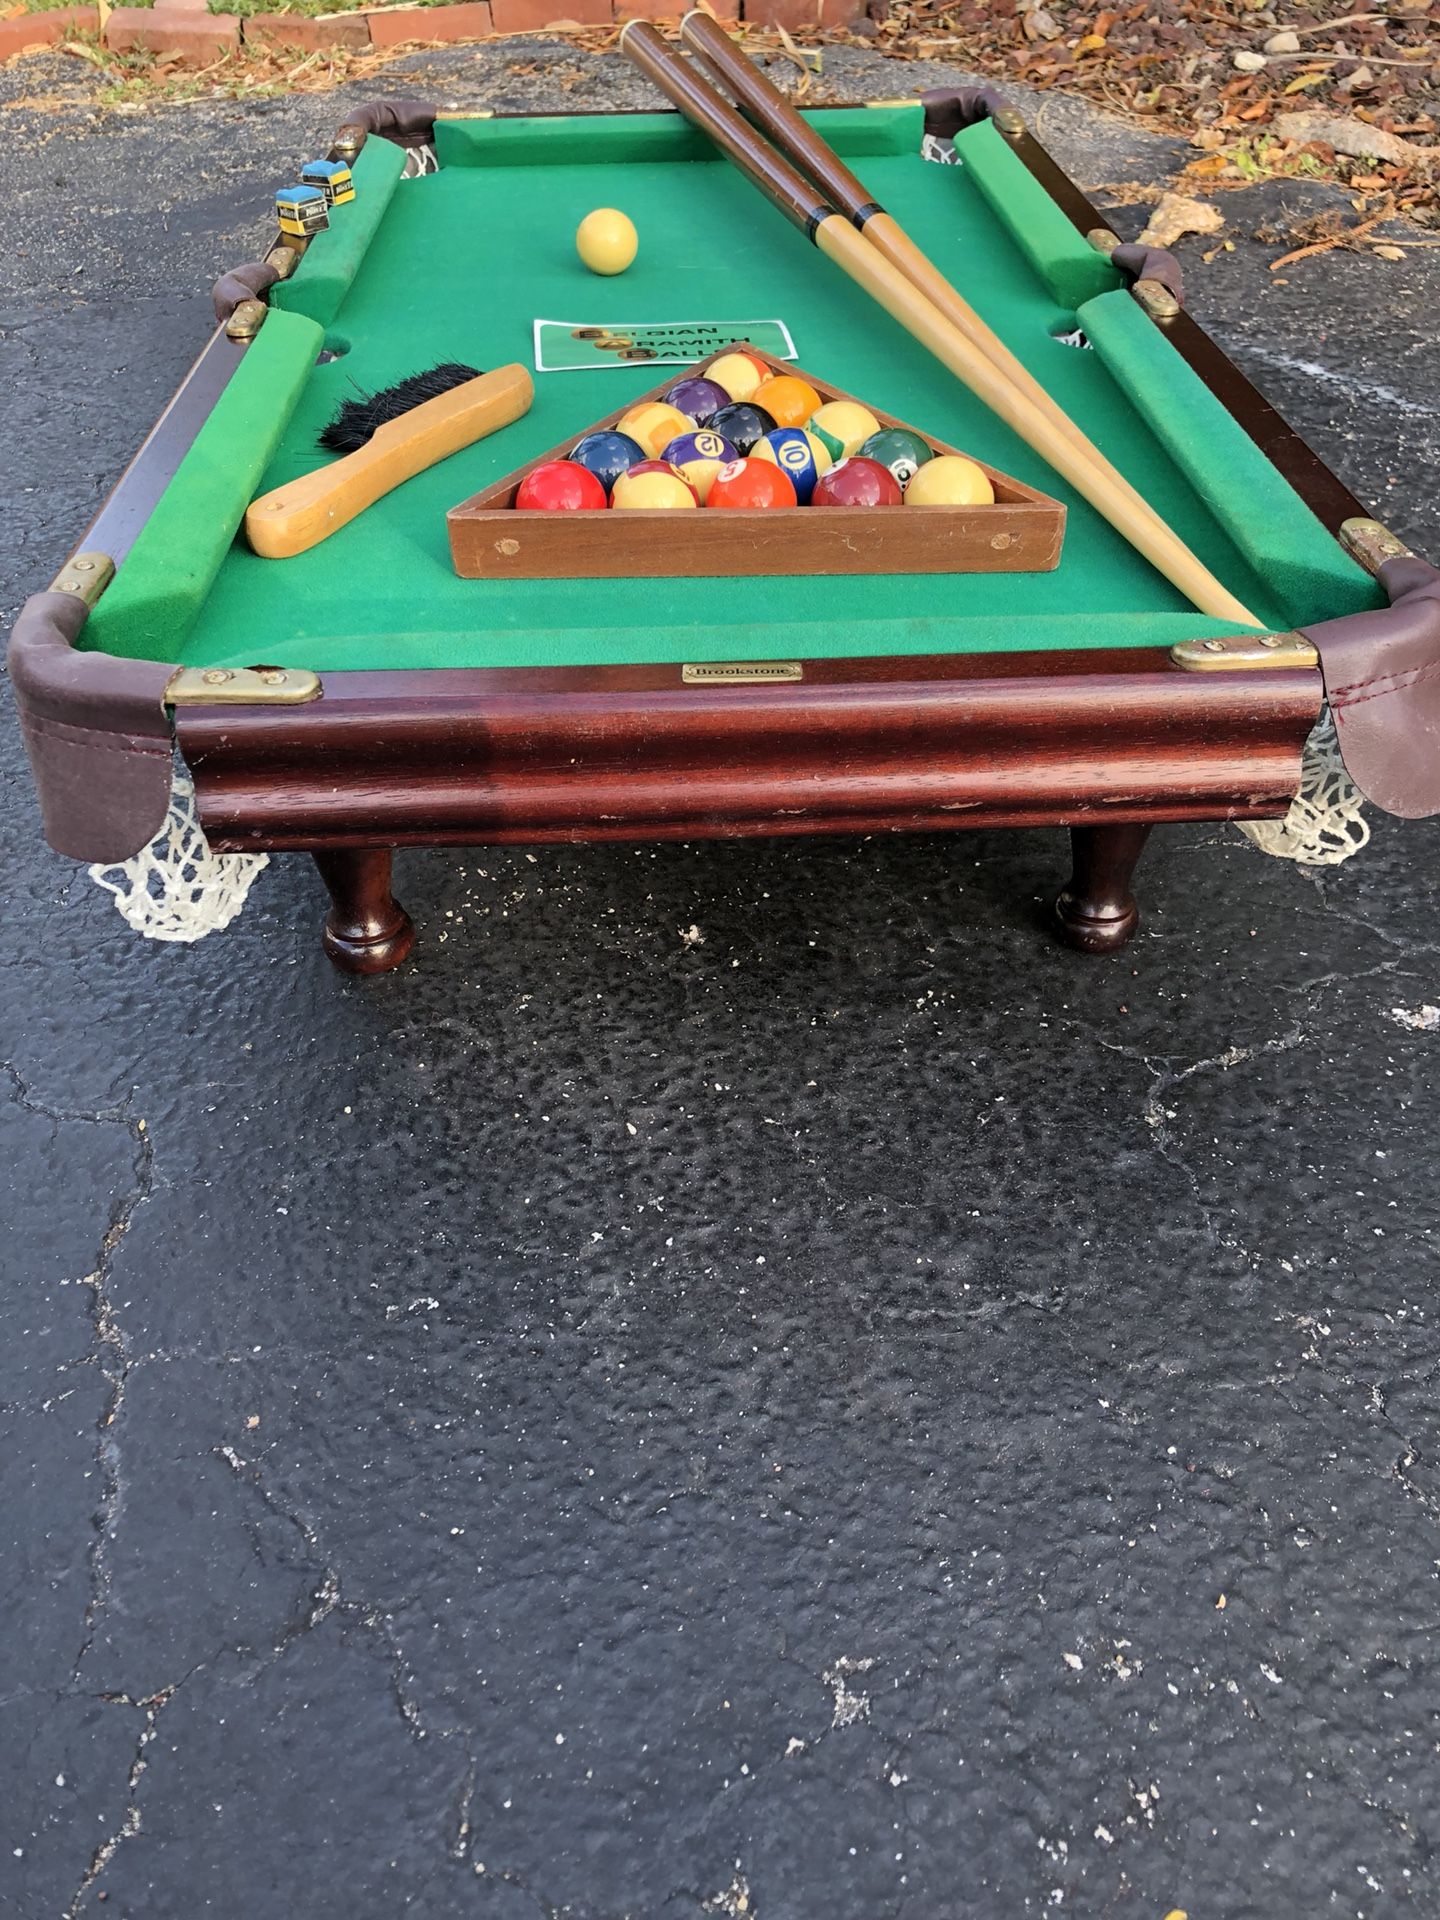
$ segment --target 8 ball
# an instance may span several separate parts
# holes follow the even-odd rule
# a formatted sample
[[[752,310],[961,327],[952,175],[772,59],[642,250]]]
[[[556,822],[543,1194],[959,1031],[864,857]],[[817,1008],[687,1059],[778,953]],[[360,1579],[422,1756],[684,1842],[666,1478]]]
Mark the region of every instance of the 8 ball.
[[[775,429],[776,423],[772,415],[762,407],[749,402],[735,402],[718,410],[707,423],[712,431],[721,435],[745,457],[762,437]]]

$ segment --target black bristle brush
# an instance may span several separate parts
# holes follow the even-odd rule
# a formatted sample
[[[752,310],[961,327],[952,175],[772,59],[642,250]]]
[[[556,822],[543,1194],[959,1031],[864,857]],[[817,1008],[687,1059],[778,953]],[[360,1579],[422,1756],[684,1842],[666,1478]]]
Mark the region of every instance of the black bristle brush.
[[[479,377],[482,370],[459,363],[445,363],[410,376],[386,388],[344,400],[318,437],[318,444],[326,451],[339,455],[353,453],[366,444],[378,428],[459,385]]]
[[[445,363],[372,394],[347,399],[318,438],[321,447],[342,457],[285,483],[251,503],[244,520],[247,537],[254,550],[266,558],[285,558],[304,552],[339,529],[396,486],[522,416],[533,402],[533,382],[526,368],[515,363],[484,374],[465,364]]]

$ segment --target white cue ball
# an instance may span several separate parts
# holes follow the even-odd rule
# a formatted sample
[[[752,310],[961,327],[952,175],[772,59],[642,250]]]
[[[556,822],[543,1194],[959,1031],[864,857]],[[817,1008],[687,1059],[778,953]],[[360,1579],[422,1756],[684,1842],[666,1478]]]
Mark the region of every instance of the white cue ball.
[[[581,222],[576,233],[576,248],[582,263],[597,275],[612,276],[621,273],[631,265],[638,251],[638,235],[634,224],[624,213],[612,208],[600,208],[589,213]]]

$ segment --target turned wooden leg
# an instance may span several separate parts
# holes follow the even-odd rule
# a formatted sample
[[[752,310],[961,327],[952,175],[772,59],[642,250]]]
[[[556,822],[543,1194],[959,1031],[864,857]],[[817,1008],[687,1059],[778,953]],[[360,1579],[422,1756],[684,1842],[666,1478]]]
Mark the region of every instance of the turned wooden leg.
[[[410,953],[415,937],[413,923],[391,893],[392,852],[388,849],[315,851],[313,857],[333,903],[324,925],[323,942],[328,956],[342,970],[361,975],[381,973],[399,965]]]
[[[1093,954],[1113,953],[1125,945],[1136,931],[1140,914],[1129,888],[1133,872],[1151,830],[1146,824],[1097,825],[1071,828],[1073,870],[1071,879],[1056,899],[1055,908],[1061,938],[1071,947]]]

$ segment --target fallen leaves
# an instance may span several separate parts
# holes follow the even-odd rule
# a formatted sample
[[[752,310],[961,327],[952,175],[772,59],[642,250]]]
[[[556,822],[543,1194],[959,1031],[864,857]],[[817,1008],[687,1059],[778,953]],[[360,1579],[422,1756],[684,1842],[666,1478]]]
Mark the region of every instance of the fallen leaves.
[[[1163,249],[1171,248],[1182,237],[1188,234],[1209,234],[1218,232],[1224,227],[1224,217],[1212,203],[1182,193],[1171,191],[1162,195],[1139,238],[1140,244]]]
[[[1431,166],[1440,155],[1440,149],[1423,148],[1400,136],[1353,117],[1318,113],[1287,113],[1276,116],[1273,124],[1275,133],[1283,139],[1301,144],[1323,143],[1339,154],[1361,158],[1422,166]]]

